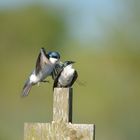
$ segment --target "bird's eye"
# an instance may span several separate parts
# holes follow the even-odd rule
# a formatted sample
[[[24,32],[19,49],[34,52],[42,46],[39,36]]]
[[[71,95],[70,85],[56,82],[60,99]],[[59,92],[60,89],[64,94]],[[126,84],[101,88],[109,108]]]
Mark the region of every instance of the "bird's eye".
[[[60,56],[58,52],[50,52],[48,53],[49,57],[53,58],[60,59]]]
[[[58,59],[58,56],[54,56],[52,57]]]

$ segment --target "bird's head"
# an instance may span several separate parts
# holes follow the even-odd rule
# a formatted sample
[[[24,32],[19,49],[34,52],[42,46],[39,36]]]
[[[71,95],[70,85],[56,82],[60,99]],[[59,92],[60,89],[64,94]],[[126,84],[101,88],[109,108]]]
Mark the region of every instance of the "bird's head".
[[[50,62],[54,64],[60,60],[60,54],[59,53],[55,51],[52,51],[48,53],[49,58]]]
[[[63,65],[65,66],[63,67],[69,66],[67,65],[71,65],[76,62],[72,61],[65,61]]]

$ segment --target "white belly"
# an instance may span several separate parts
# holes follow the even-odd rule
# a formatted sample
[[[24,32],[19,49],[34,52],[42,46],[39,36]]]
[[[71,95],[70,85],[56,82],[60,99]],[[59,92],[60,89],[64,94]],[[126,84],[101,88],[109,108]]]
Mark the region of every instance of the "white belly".
[[[37,83],[39,81],[39,77],[36,76],[35,73],[31,75],[30,78],[30,82],[33,83]]]
[[[65,86],[66,86],[71,83],[73,78],[74,70],[73,68],[68,68],[70,69],[64,69],[62,72],[58,81],[60,84],[60,85]]]

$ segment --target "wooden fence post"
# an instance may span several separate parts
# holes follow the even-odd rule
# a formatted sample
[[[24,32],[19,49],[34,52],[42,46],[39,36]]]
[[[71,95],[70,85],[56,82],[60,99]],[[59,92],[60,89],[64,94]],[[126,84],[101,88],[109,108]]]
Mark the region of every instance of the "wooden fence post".
[[[95,140],[95,125],[93,124],[72,124],[72,88],[56,88],[54,89],[53,106],[53,119],[52,123],[25,123],[24,126],[24,140]]]
[[[64,120],[62,121],[67,123],[70,122],[72,123],[72,93],[73,95],[72,90],[72,88],[56,88],[54,89],[53,104],[53,121],[59,121]]]

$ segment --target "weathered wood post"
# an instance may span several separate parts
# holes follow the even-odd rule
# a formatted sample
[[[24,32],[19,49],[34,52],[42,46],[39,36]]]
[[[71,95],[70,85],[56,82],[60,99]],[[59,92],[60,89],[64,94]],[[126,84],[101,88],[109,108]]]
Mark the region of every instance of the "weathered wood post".
[[[54,89],[53,102],[53,119],[52,123],[25,123],[24,126],[24,140],[95,140],[95,125],[93,124],[72,124],[72,88],[56,88]]]
[[[56,88],[54,89],[53,108],[53,121],[59,122],[57,121],[62,121],[67,123],[70,122],[72,123],[72,97],[73,91],[72,93],[72,88]]]

